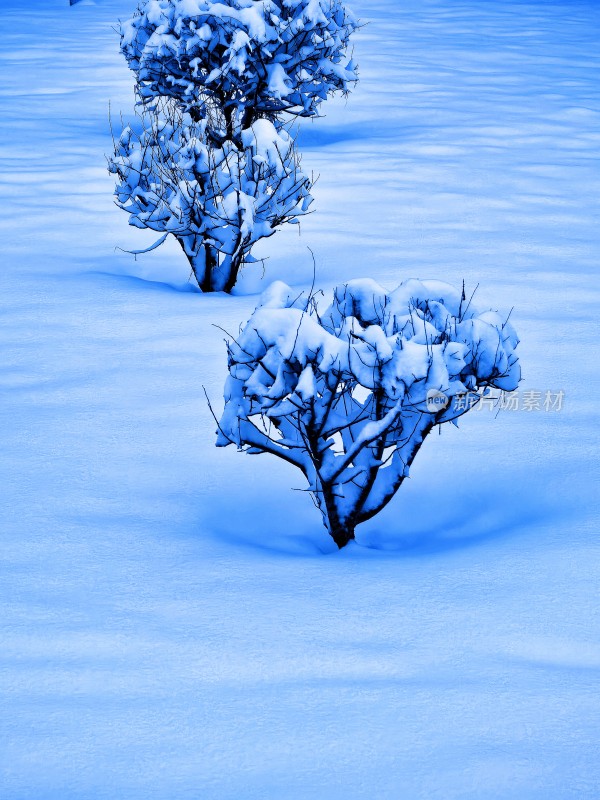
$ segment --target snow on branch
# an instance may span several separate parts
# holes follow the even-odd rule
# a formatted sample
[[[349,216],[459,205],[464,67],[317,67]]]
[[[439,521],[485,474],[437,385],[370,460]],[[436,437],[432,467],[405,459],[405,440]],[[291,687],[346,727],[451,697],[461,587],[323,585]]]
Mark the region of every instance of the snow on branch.
[[[353,538],[355,527],[375,515],[389,502],[402,483],[419,448],[433,427],[463,415],[490,386],[511,392],[521,379],[515,349],[519,341],[511,324],[494,311],[478,311],[463,293],[442,282],[408,280],[389,293],[370,279],[352,281],[336,288],[330,305],[321,311],[314,297],[300,296],[282,282],[272,285],[237,340],[228,344],[229,374],[225,389],[225,408],[218,425],[217,446],[233,445],[250,453],[271,452],[301,468],[328,531],[340,548]]]

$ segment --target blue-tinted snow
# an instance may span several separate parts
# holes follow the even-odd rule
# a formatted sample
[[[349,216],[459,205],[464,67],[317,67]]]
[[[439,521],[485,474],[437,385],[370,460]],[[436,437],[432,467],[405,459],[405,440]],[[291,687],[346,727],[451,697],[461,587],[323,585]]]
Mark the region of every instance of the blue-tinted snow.
[[[227,365],[219,325],[235,333],[255,305],[255,296],[209,297],[181,291],[188,274],[176,245],[134,261],[114,247],[147,247],[154,234],[132,230],[113,202],[103,156],[109,151],[108,102],[115,120],[131,108],[131,81],[111,25],[134,8],[126,0],[3,2],[1,51],[2,332],[2,600],[0,796],[15,800],[156,800],[496,798],[520,800],[595,800],[600,794],[599,721],[597,339],[600,159],[599,6],[593,2],[355,0],[353,7],[368,24],[355,39],[362,81],[350,99],[329,104],[326,118],[303,127],[303,168],[318,173],[316,214],[264,244],[268,270],[262,283],[249,276],[243,289],[254,292],[273,278],[307,285],[313,272],[308,245],[316,252],[319,285],[368,274],[390,289],[407,276],[480,284],[479,301],[513,313],[527,389],[566,392],[562,412],[475,413],[427,442],[399,496],[343,554],[332,553],[318,516],[292,467],[215,448],[202,384],[218,407]]]

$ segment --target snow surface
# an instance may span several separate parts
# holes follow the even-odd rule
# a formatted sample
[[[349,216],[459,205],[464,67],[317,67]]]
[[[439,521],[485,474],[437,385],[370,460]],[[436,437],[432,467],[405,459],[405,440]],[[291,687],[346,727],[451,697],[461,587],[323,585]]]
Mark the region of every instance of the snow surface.
[[[0,796],[13,800],[333,799],[384,798],[575,800],[600,797],[598,584],[597,269],[599,246],[600,6],[590,0],[523,2],[516,0],[355,0],[351,7],[370,24],[355,36],[361,82],[347,102],[328,103],[328,117],[302,127],[303,169],[320,173],[314,215],[265,243],[266,273],[249,273],[237,298],[182,292],[189,276],[176,243],[135,261],[114,247],[148,247],[155,233],[132,230],[115,205],[103,156],[111,151],[108,114],[131,109],[131,80],[111,25],[132,11],[127,0],[3,2],[2,6],[2,272],[2,514]],[[224,335],[213,322],[235,333],[257,303],[254,293],[276,278],[306,288],[313,275],[308,245],[317,254],[318,284],[327,288],[349,278],[371,276],[389,290],[411,275],[476,286],[481,304],[512,307],[526,389],[566,392],[562,412],[470,413],[460,427],[429,438],[397,497],[344,552],[333,552],[320,521],[292,468],[267,456],[249,457],[214,448],[214,428],[200,387],[219,405],[226,371]]]

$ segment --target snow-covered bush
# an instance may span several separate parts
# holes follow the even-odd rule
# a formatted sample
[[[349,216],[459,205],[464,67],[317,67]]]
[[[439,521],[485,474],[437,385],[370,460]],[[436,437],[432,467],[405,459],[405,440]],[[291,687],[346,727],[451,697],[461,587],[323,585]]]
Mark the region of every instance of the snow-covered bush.
[[[225,408],[218,425],[217,446],[233,444],[250,454],[271,453],[298,467],[308,480],[309,490],[323,516],[325,526],[340,548],[354,537],[355,526],[373,517],[389,502],[402,483],[421,444],[434,426],[458,418],[492,387],[508,391],[516,388],[521,375],[515,351],[518,340],[512,326],[493,311],[477,311],[461,292],[442,282],[409,280],[389,294],[371,279],[352,281],[336,288],[332,303],[322,312],[312,297],[307,300],[281,282],[272,286],[236,341],[228,344],[229,374],[225,389]]]
[[[345,92],[356,79],[355,65],[345,56],[349,37],[358,24],[341,0],[163,0],[144,0],[132,18],[121,24],[121,49],[136,77],[139,95],[147,102],[159,97],[173,97],[197,119],[208,119],[213,133],[235,140],[237,133],[262,117],[274,118],[282,112],[313,117],[319,104],[332,92]]]
[[[292,139],[284,129],[277,130],[271,121],[259,119],[241,132],[241,147],[228,139],[218,146],[206,135],[207,121],[195,123],[171,103],[165,103],[161,114],[153,112],[138,118],[138,126],[126,126],[115,146],[114,156],[109,161],[109,170],[119,178],[115,193],[118,205],[130,214],[129,224],[173,235],[182,246],[200,288],[204,291],[231,290],[244,263],[251,260],[250,250],[258,239],[271,236],[284,222],[297,222],[297,218],[306,212],[311,201],[310,182],[302,172]]]
[[[130,213],[130,225],[173,234],[182,246],[202,290],[232,289],[242,264],[251,260],[250,251],[256,241],[272,234],[284,222],[294,222],[308,207],[310,183],[300,170],[294,144],[284,125],[285,116],[315,116],[319,104],[335,91],[345,92],[356,79],[355,67],[346,55],[348,39],[358,23],[339,0],[143,0],[132,18],[121,24],[121,49],[136,77],[136,92],[143,110],[141,130],[125,127],[108,168],[119,176],[116,203]]]

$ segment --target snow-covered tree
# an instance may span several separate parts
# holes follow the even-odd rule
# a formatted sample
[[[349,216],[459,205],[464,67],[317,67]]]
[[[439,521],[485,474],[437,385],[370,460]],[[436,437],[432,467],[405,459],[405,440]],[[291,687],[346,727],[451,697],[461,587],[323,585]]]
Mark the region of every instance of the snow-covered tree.
[[[250,251],[256,241],[272,235],[281,224],[298,221],[298,217],[307,212],[311,200],[309,179],[303,174],[290,135],[266,119],[258,119],[240,133],[240,146],[227,139],[219,147],[206,135],[207,121],[194,122],[168,100],[159,115],[155,110],[138,118],[138,126],[127,125],[115,145],[115,154],[109,161],[109,170],[119,178],[115,193],[118,205],[130,214],[129,223],[137,228],[148,228],[175,237],[182,247],[199,286],[204,291],[231,290],[244,263],[253,260]]]
[[[358,23],[340,0],[143,0],[132,18],[121,24],[121,49],[136,77],[136,92],[142,109],[140,126],[127,126],[117,143],[108,168],[119,176],[116,203],[130,213],[130,225],[162,232],[178,239],[203,290],[232,289],[242,264],[252,260],[250,250],[257,240],[272,235],[281,224],[297,221],[310,202],[310,183],[302,171],[284,120],[316,114],[319,104],[332,92],[345,92],[356,79],[355,67],[346,55],[348,38]]]
[[[340,0],[165,0],[144,0],[132,18],[121,24],[121,49],[136,77],[139,96],[151,104],[156,97],[174,97],[196,119],[208,119],[212,134],[233,140],[259,118],[279,118],[282,112],[303,116],[315,116],[320,103],[332,92],[346,92],[357,76],[355,66],[346,54],[349,37],[357,26],[356,20]]]
[[[509,392],[517,387],[521,371],[514,351],[519,341],[511,324],[493,311],[477,311],[461,292],[442,282],[409,280],[390,293],[367,278],[336,287],[330,307],[320,311],[314,297],[305,298],[281,282],[271,286],[237,340],[228,343],[229,373],[225,389],[225,408],[218,425],[217,446],[233,444],[250,454],[271,453],[300,468],[329,533],[340,548],[353,538],[356,526],[374,516],[389,502],[407,476],[411,463],[432,427],[456,419],[474,405],[492,386]]]

